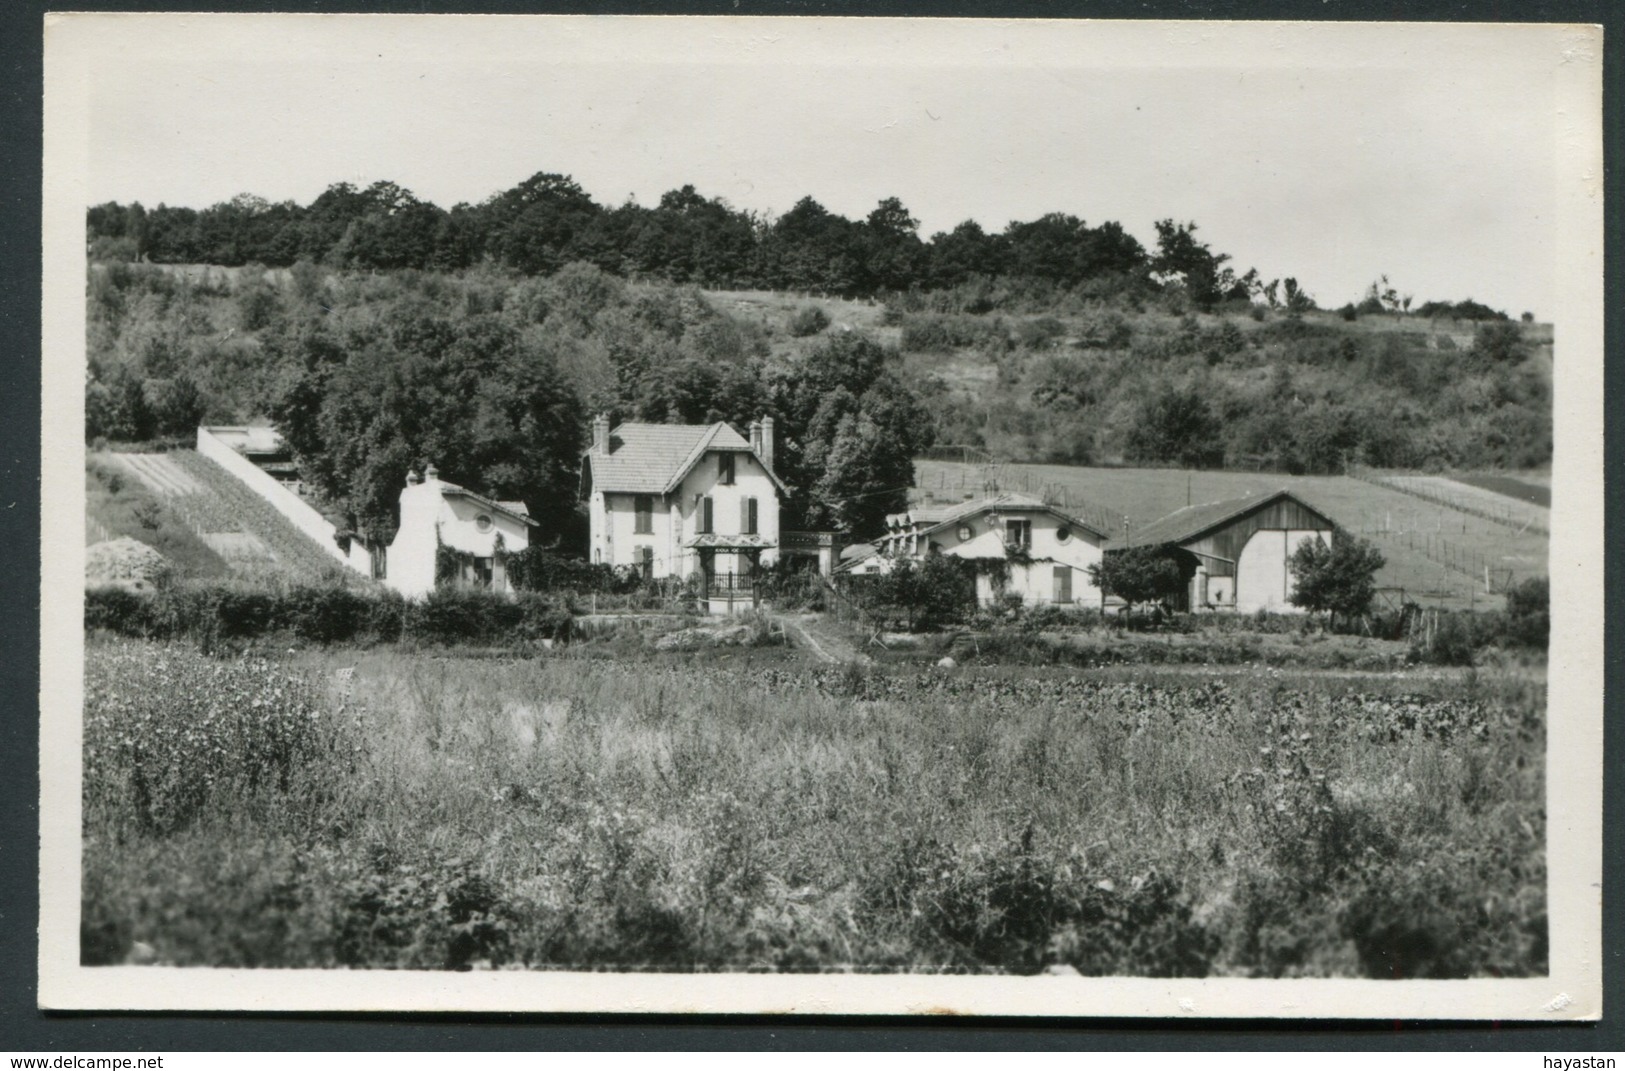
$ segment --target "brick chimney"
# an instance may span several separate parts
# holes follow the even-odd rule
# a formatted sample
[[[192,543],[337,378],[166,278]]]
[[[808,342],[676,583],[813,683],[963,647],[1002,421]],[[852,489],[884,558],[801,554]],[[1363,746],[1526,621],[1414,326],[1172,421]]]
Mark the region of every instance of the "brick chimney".
[[[609,454],[610,434],[610,424],[608,414],[600,413],[593,418],[592,425],[592,453],[599,455],[605,455]]]
[[[752,445],[766,468],[771,472],[774,468],[774,428],[775,422],[773,417],[764,415],[758,425],[753,422],[752,429]]]

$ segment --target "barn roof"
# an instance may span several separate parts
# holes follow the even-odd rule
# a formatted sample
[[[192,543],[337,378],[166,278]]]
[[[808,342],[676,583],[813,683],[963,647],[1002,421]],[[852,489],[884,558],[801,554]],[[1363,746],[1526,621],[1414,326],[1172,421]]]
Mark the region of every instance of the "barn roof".
[[[888,518],[888,524],[896,524],[921,534],[927,534],[953,525],[964,519],[995,510],[1018,511],[1040,511],[1050,513],[1074,527],[1090,532],[1104,539],[1109,535],[1094,525],[1076,518],[1035,496],[1016,493],[1008,493],[988,498],[943,506],[916,507]]]
[[[1200,538],[1237,519],[1286,497],[1324,518],[1324,512],[1286,489],[1263,495],[1252,495],[1184,507],[1146,525],[1135,531],[1114,549],[1171,544],[1180,544]]]
[[[749,443],[724,421],[708,425],[678,425],[626,422],[616,427],[609,433],[609,452],[601,455],[590,450],[584,454],[594,488],[611,493],[664,494],[673,490],[707,451],[720,450],[756,454]],[[770,476],[781,492],[785,491],[782,481],[764,464]]]

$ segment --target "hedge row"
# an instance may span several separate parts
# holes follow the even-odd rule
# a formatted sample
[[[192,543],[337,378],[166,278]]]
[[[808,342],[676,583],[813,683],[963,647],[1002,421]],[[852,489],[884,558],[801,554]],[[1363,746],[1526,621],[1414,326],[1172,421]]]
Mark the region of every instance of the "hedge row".
[[[286,633],[309,642],[396,642],[404,640],[438,644],[527,645],[542,640],[568,640],[572,630],[572,615],[558,599],[527,593],[511,600],[489,592],[451,589],[434,592],[421,601],[409,601],[392,591],[364,592],[340,587],[298,586],[282,589],[250,588],[227,584],[198,583],[139,592],[119,587],[97,587],[86,591],[85,627],[145,638],[194,638],[205,645]]]

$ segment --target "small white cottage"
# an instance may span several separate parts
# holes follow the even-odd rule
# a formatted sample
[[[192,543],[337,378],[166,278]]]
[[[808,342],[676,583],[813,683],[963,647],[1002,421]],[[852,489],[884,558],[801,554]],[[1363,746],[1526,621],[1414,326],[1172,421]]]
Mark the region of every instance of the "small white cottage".
[[[1038,498],[1019,494],[1007,494],[948,506],[924,505],[887,517],[888,533],[876,542],[879,555],[859,560],[853,555],[853,572],[884,571],[887,561],[938,554],[989,561],[990,568],[978,571],[977,596],[986,605],[1005,595],[1019,595],[1027,606],[1045,603],[1101,607],[1102,595],[1089,576],[1088,567],[1101,561],[1106,534]]]
[[[410,471],[399,499],[400,524],[393,542],[386,548],[376,548],[372,554],[372,575],[409,598],[427,594],[436,587],[438,551],[441,545],[463,553],[455,583],[500,592],[511,592],[500,552],[510,553],[528,548],[530,528],[535,524],[523,502],[494,500],[440,479],[436,467],[430,464],[422,477]]]
[[[759,567],[773,564],[780,550],[779,507],[786,488],[773,470],[773,417],[751,422],[749,441],[724,422],[707,425],[672,425],[626,422],[611,429],[607,415],[593,420],[591,445],[583,459],[581,490],[589,505],[589,555],[592,562],[639,569],[647,577],[701,578],[713,609],[730,610],[734,602],[754,602],[752,578]]]

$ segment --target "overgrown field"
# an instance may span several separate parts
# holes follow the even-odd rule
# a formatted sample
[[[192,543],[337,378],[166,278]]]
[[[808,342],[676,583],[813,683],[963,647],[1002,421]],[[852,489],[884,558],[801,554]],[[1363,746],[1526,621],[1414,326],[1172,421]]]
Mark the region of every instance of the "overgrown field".
[[[1428,977],[1536,975],[1546,970],[1543,682],[1525,676],[1441,673],[1332,676],[1260,670],[1244,678],[1187,671],[805,667],[783,651],[745,652],[723,664],[695,655],[480,660],[334,648],[275,661],[206,659],[189,645],[86,640],[83,962],[287,966],[1033,972],[1064,963],[1085,974]]]

